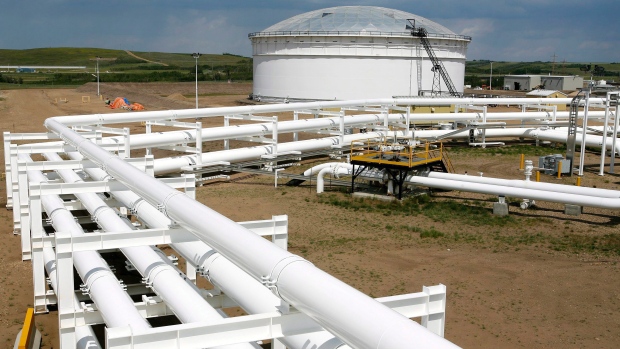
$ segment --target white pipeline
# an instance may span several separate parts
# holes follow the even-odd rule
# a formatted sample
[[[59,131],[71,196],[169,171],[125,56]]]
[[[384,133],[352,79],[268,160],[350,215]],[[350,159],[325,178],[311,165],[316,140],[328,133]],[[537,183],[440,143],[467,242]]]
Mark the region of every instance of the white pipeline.
[[[293,142],[278,144],[277,149],[278,153],[295,151],[304,152],[326,149],[343,145],[347,145],[354,141],[368,139],[378,138],[395,134],[401,137],[405,136],[403,131],[397,131],[393,132],[375,132],[351,135],[347,135],[343,137],[344,142],[341,144],[339,136]],[[273,148],[270,146],[256,146],[252,147],[210,152],[202,154],[202,163],[205,164],[221,161],[230,162],[236,162],[257,159],[264,155],[269,155],[273,153]],[[160,174],[173,172],[177,172],[182,167],[196,164],[196,156],[185,156],[156,159],[154,165],[155,173]]]
[[[281,304],[280,300],[254,279],[225,258],[218,258],[219,254],[203,242],[192,242],[188,243],[176,243],[170,245],[185,258],[196,266],[203,268],[207,271],[212,282],[225,291],[229,297],[238,303],[248,305],[243,308],[250,313],[258,313],[267,312],[262,309],[266,306],[273,310]],[[134,193],[130,191],[115,191],[111,193],[113,197],[136,213],[140,220],[152,228],[164,228],[169,226],[173,223],[157,209]],[[109,177],[105,172],[99,169],[91,168],[85,170],[94,180],[104,180]],[[73,152],[68,155],[74,159],[82,159],[81,155]],[[244,280],[251,280],[251,283],[245,283]],[[251,299],[243,301],[249,297]]]
[[[430,172],[427,177],[410,175],[405,180],[406,182],[435,188],[473,192],[504,196],[585,206],[615,209],[620,208],[620,192],[612,190],[600,189],[521,180],[510,180],[487,177],[462,175],[438,172]],[[317,182],[317,193],[323,193],[322,175],[336,170],[337,165],[343,175],[349,173],[352,165],[343,163],[329,163],[320,165],[324,167],[319,171]],[[385,182],[386,178],[380,174],[367,173],[363,176],[369,179]],[[316,166],[308,171],[315,170]]]
[[[444,179],[465,182],[488,184],[510,187],[540,190],[551,192],[564,193],[580,195],[593,196],[603,198],[620,198],[620,191],[576,186],[521,180],[511,180],[487,177],[461,175],[441,172],[430,172],[427,177],[432,178]]]
[[[221,314],[213,308],[203,299],[195,285],[180,276],[180,272],[170,264],[168,260],[165,260],[149,246],[120,248],[122,252],[152,287],[155,291],[183,323],[203,322],[222,318]],[[108,206],[96,193],[77,193],[76,196],[95,219],[95,220],[105,231],[120,232],[136,230],[128,221],[119,217],[115,211]],[[66,183],[82,182],[81,178],[72,170],[56,170]],[[45,153],[45,157],[51,161],[63,161],[56,153]],[[256,348],[248,343],[226,346],[224,348]]]
[[[160,205],[169,217],[192,232],[220,253],[254,277],[272,288],[275,293],[353,347],[381,349],[418,348],[455,348],[454,344],[426,330],[418,324],[395,312],[314,266],[300,257],[283,250],[220,214],[160,182],[106,151],[55,120],[49,119],[44,123],[48,129],[55,133],[89,159],[106,168],[108,173],[153,205]]]
[[[620,209],[620,198],[599,197],[558,192],[553,192],[537,189],[532,189],[513,187],[483,183],[465,182],[457,180],[452,180],[417,176],[413,176],[406,182],[416,185],[449,190],[455,190],[501,196],[553,202],[573,205],[611,209]]]
[[[187,118],[201,118],[228,115],[253,114],[285,112],[296,110],[312,110],[328,108],[341,108],[362,106],[393,105],[425,106],[427,105],[440,106],[463,105],[487,105],[491,104],[506,105],[539,105],[570,104],[571,98],[445,98],[387,98],[385,99],[311,102],[305,103],[278,104],[247,106],[179,110],[138,112],[127,114],[110,114],[78,115],[63,117],[54,117],[55,120],[68,126],[89,125],[99,125],[147,121],[172,120]],[[590,98],[590,102],[600,104],[606,100],[602,98]]]
[[[250,124],[205,128],[201,130],[201,141],[210,141],[264,135],[271,135],[273,131],[273,123],[261,123],[259,124]],[[130,135],[130,149],[162,146],[181,143],[189,143],[196,140],[196,130],[189,129],[182,131],[156,132],[155,133]],[[340,123],[340,117],[326,117],[322,118],[294,120],[295,121],[279,121],[276,129],[279,134],[298,132],[308,132],[321,129],[339,127]],[[479,121],[483,120],[481,113],[448,113],[444,114],[424,113],[424,114],[410,114],[410,122],[422,122],[426,121],[443,122],[454,122]],[[551,122],[552,115],[548,112],[504,112],[500,113],[490,113],[486,115],[486,121],[529,120],[537,120],[544,119]],[[382,124],[386,118],[380,114],[367,114],[365,115],[353,115],[345,116],[342,120],[344,128],[361,125],[376,124]],[[386,119],[391,123],[397,122],[405,123],[407,119],[405,114],[389,114]],[[123,137],[117,136],[102,139],[104,143],[123,143]],[[606,113],[598,111],[592,111],[589,118],[604,117]],[[570,112],[556,112],[556,119],[568,118]]]
[[[324,193],[324,176],[327,174],[331,174],[332,176],[345,175],[351,174],[351,165],[347,164],[336,164],[332,166],[326,167],[320,170],[317,176],[317,193]]]
[[[186,242],[171,244],[171,247],[190,263],[200,268],[209,281],[223,291],[249,314],[259,314],[280,311],[281,300],[270,291],[266,287],[208,246],[203,242]],[[172,222],[164,215],[154,207],[132,192],[128,191],[116,191],[109,193],[118,201],[135,212],[141,221],[151,228],[164,228],[170,226]],[[284,337],[279,339],[289,348],[293,349],[320,348],[325,349],[350,348],[340,340],[327,332],[316,333]],[[93,180],[104,180],[109,177],[104,171],[94,168],[90,168],[85,170]],[[79,153],[68,153],[69,157],[73,159],[83,159]]]
[[[74,265],[84,284],[89,290],[91,298],[101,313],[105,323],[109,327],[122,327],[129,326],[135,330],[146,329],[151,327],[147,321],[137,311],[131,298],[121,287],[118,281],[105,262],[96,251],[82,251],[73,253]],[[57,195],[43,195],[41,199],[43,207],[51,220],[55,230],[69,233],[75,236],[80,236],[84,234],[83,230],[75,220],[72,214],[66,209],[62,200]],[[29,180],[34,183],[38,183],[48,181],[40,171],[28,171]],[[28,156],[21,155],[20,159],[31,161]]]
[[[76,344],[76,349],[102,349],[102,348],[93,331],[91,326],[79,326],[75,328]],[[44,265],[48,276],[50,285],[56,293],[58,286],[56,268],[56,257],[53,248],[49,247],[45,247],[43,250]],[[73,305],[75,309],[80,309],[80,303],[78,298],[74,294],[73,301]]]
[[[346,135],[342,137],[342,144],[340,136],[322,138],[277,144],[277,152],[290,152],[294,151],[305,152],[350,145],[353,142],[385,137],[397,137],[402,138],[406,137],[404,131],[395,131],[391,132],[374,132]],[[265,155],[273,154],[273,147],[266,145],[203,153],[201,159],[203,164],[213,163],[222,161],[231,163],[258,159]],[[485,129],[486,138],[518,137],[566,143],[567,132],[529,128],[504,128],[500,129]],[[180,171],[182,167],[196,165],[197,160],[195,155],[173,157],[156,159],[154,164],[155,174],[162,174]],[[417,139],[433,139],[452,132],[452,130],[417,130],[413,136]],[[600,147],[602,143],[602,136],[586,135],[586,146]],[[465,139],[469,138],[469,132],[464,131],[450,136],[449,139]],[[607,139],[607,148],[613,147],[613,139]],[[617,145],[617,152],[620,153],[620,145]],[[581,143],[581,139],[577,139],[577,144]],[[408,138],[412,137],[410,132]]]

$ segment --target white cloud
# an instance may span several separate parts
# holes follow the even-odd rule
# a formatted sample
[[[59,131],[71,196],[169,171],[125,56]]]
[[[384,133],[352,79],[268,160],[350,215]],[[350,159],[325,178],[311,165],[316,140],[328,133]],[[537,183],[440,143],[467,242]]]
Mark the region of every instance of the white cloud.
[[[579,49],[588,50],[608,50],[612,48],[613,47],[611,43],[609,42],[604,41],[588,40],[584,40],[584,41],[580,43],[578,47]]]
[[[458,34],[463,35],[470,36],[473,38],[485,36],[487,34],[495,32],[495,22],[493,19],[485,18],[475,18],[473,19],[453,19],[446,22],[451,30]],[[439,23],[442,23],[441,20],[438,20]]]

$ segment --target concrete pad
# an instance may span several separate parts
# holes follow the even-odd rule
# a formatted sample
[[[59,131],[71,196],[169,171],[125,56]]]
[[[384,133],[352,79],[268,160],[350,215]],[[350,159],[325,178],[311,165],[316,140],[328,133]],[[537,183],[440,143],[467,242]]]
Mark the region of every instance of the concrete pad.
[[[495,215],[502,216],[506,216],[509,214],[509,210],[508,205],[507,203],[496,202],[493,206],[493,214]]]
[[[564,213],[567,215],[578,216],[583,213],[583,207],[578,205],[566,204],[565,203],[565,208]]]
[[[355,192],[351,195],[355,198],[370,198],[388,202],[391,201],[398,200],[396,196],[391,196],[375,194],[360,192]]]

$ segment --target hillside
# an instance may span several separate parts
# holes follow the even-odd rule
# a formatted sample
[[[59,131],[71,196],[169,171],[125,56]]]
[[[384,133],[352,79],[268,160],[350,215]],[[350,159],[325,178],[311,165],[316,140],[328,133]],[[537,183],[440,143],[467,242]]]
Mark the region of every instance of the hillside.
[[[59,70],[55,71],[40,71],[34,74],[18,74],[14,72],[0,71],[0,89],[7,89],[35,87],[63,87],[97,81],[92,75],[95,71],[95,57],[99,57],[100,81],[105,82],[187,82],[195,80],[195,59],[188,53],[143,52],[92,48],[36,48],[38,49],[15,50],[0,49],[0,65],[46,65],[85,66],[86,70],[74,71]],[[620,63],[572,62],[517,62],[493,61],[493,86],[503,86],[503,75],[533,74],[580,75],[589,80],[591,72],[584,72],[579,69],[587,63],[594,69],[597,65],[605,69],[595,75],[595,79],[601,79],[618,81],[620,76]],[[248,81],[253,79],[253,63],[252,58],[223,53],[225,54],[204,54],[198,60],[199,70],[198,81],[216,81],[221,80]],[[465,84],[475,86],[487,84],[491,71],[491,61],[487,60],[466,61]]]
[[[141,60],[135,58],[123,50],[117,50],[93,48],[38,48],[36,49],[14,50],[0,49],[0,65],[50,65],[81,66],[94,67],[95,63],[94,59],[98,56],[104,59],[100,61],[100,68],[106,68],[129,64],[149,64]],[[159,62],[178,67],[191,67],[195,66],[195,61],[190,53],[173,53],[147,52],[131,51],[135,55],[155,62]],[[250,60],[250,58],[227,54],[204,54],[199,59],[199,63],[205,64],[228,65],[234,65],[241,64]]]
[[[90,48],[40,48],[38,49],[16,50],[0,49],[0,65],[21,66],[33,65],[42,66],[86,66],[85,70],[40,70],[35,73],[18,73],[4,70],[0,72],[0,88],[15,88],[15,85],[27,85],[24,87],[79,85],[97,80],[92,74],[96,72],[96,57],[100,57],[99,63],[100,81],[111,82],[145,82],[162,81],[171,82],[192,81],[196,80],[195,71],[196,60],[188,53],[176,53],[144,52]],[[203,81],[234,80],[252,80],[252,58],[228,54],[204,54],[198,60],[198,80]]]

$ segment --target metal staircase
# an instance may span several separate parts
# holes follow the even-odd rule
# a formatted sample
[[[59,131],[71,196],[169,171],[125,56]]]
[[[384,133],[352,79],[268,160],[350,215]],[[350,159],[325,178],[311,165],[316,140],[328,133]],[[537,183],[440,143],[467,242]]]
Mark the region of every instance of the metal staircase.
[[[451,96],[458,97],[462,97],[461,93],[457,91],[442,62],[437,58],[431,45],[428,39],[428,33],[424,27],[415,28],[415,20],[408,20],[411,24],[410,28],[412,36],[420,38],[420,40],[426,51],[433,65],[432,71],[434,72],[433,87],[432,92],[433,94],[441,92],[440,86],[439,75],[442,77],[446,85]]]
[[[444,171],[448,173],[455,173],[455,171],[450,158],[447,151],[444,151],[442,154],[442,163],[444,167]]]

